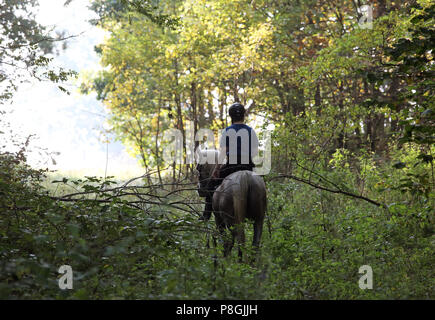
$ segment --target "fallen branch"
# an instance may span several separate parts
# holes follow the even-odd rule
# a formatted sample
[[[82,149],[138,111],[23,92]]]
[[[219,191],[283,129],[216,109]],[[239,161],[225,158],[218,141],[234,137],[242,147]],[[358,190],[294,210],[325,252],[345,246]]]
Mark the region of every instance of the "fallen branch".
[[[332,189],[316,184],[309,180],[304,179],[293,175],[283,174],[280,175],[268,178],[267,180],[273,180],[281,178],[287,178],[295,180],[309,185],[314,188],[318,189],[337,194],[341,194],[354,198],[363,200],[382,208],[387,208],[387,206],[386,205],[373,200],[366,197],[342,190],[341,189],[337,187],[337,189]]]

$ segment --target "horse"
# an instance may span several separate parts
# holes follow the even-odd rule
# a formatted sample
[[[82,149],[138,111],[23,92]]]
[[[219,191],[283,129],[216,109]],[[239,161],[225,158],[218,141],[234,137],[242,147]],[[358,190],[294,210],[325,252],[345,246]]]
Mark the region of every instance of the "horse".
[[[217,228],[222,236],[227,228],[231,230],[232,239],[225,238],[224,243],[224,258],[229,255],[234,245],[235,239],[237,239],[238,245],[238,253],[240,261],[242,260],[242,251],[240,246],[245,244],[245,236],[243,222],[247,219],[252,220],[254,229],[253,245],[258,252],[260,243],[267,204],[266,191],[266,187],[262,177],[249,170],[241,170],[228,175],[214,192],[212,200],[212,211],[214,214]],[[219,156],[219,150],[202,150],[198,152],[199,160],[196,169],[199,176],[198,190],[199,196],[205,196],[209,190],[208,186],[211,180],[211,176],[217,164]]]

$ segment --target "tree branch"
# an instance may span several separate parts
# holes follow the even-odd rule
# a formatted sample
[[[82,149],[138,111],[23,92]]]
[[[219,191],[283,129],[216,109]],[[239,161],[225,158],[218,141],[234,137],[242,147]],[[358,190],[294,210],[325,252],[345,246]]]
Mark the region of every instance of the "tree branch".
[[[320,185],[318,185],[308,180],[292,175],[286,175],[282,174],[268,179],[269,181],[282,178],[287,178],[295,180],[309,185],[314,188],[322,190],[336,194],[341,194],[354,198],[366,201],[379,207],[383,208],[387,208],[387,206],[386,205],[373,200],[363,196],[339,189],[339,188],[334,190]]]

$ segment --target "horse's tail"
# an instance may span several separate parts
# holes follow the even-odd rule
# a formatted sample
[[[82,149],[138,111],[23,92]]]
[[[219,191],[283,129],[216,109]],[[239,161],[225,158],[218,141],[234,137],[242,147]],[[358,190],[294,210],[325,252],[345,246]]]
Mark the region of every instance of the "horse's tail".
[[[241,223],[247,216],[248,203],[249,199],[250,189],[250,180],[248,175],[244,174],[240,175],[239,187],[235,193],[234,191],[233,195],[234,213],[235,223]]]
[[[250,204],[251,204],[253,200],[255,195],[253,194],[252,187],[253,183],[252,179],[252,175],[249,176],[248,187],[246,199],[247,205],[246,211],[247,209],[246,215],[248,216],[251,210],[251,208]]]
[[[262,220],[266,211],[267,203],[266,193],[264,181],[262,177],[255,174],[249,174],[249,178],[247,198],[247,205],[248,215],[255,220]]]

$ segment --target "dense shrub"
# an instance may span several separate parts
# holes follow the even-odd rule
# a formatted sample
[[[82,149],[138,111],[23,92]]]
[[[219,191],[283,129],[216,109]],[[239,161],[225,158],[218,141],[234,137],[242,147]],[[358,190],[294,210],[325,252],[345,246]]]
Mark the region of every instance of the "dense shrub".
[[[143,204],[137,202],[133,192],[120,189],[114,180],[91,177],[53,181],[50,191],[42,186],[47,173],[27,167],[23,153],[12,154],[2,154],[0,176],[1,236],[0,293],[2,298],[84,299],[211,299],[351,299],[434,298],[435,239],[430,207],[421,199],[409,197],[408,202],[392,203],[386,209],[345,196],[332,194],[289,180],[268,182],[269,209],[264,231],[261,253],[256,262],[238,263],[234,251],[232,257],[223,260],[220,242],[213,246],[214,227],[212,220],[206,225],[198,222],[194,213],[202,207],[190,203],[191,212],[173,204],[187,203],[172,192],[170,198],[165,198],[161,189],[143,199]],[[74,290],[60,290],[58,286],[58,268],[63,264],[71,265],[74,273]],[[358,288],[359,267],[363,265],[369,265],[373,268],[374,284],[373,290],[362,290]],[[53,192],[58,184],[75,187],[77,195],[55,196]],[[399,190],[380,191],[371,185],[372,195],[392,200],[400,194]],[[384,181],[384,186],[393,183],[395,169],[391,169],[392,179]],[[252,229],[247,223],[246,230],[248,241],[252,235]],[[186,190],[186,197],[196,198],[192,190]],[[151,200],[160,198],[165,200],[151,204]],[[372,167],[371,174],[376,174],[376,168]]]

